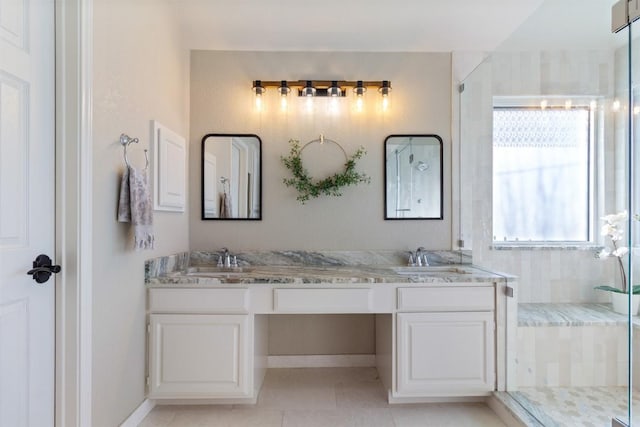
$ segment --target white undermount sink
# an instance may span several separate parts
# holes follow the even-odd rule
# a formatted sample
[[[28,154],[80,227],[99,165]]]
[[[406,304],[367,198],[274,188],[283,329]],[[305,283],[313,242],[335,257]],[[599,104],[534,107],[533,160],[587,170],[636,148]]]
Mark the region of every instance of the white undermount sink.
[[[439,273],[440,274],[444,273],[457,274],[471,274],[471,272],[464,268],[459,266],[454,266],[451,265],[447,266],[411,266],[393,267],[392,269],[395,273],[403,275],[418,275]]]
[[[250,270],[244,267],[231,268],[217,267],[190,267],[185,274],[188,276],[211,277],[225,278],[239,276],[248,273]]]

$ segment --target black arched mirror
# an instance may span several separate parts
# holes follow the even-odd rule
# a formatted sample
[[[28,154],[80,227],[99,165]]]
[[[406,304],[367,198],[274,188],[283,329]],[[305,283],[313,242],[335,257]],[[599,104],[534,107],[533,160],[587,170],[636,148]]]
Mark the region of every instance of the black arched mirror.
[[[202,220],[261,220],[261,140],[257,135],[249,134],[206,134],[202,140]]]
[[[438,135],[428,134],[422,135],[390,135],[385,140],[385,219],[391,220],[402,219],[443,219],[443,141]]]

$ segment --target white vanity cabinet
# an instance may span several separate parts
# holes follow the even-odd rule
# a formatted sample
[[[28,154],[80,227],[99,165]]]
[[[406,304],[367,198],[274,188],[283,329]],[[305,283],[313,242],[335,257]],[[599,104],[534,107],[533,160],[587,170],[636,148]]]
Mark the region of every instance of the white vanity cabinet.
[[[217,315],[199,314],[195,315],[177,314],[151,314],[150,321],[149,398],[180,398],[195,397],[204,398],[227,397],[250,397],[249,376],[249,334],[249,315]]]
[[[493,287],[398,288],[398,311],[396,320],[397,354],[397,372],[395,397],[428,397],[485,395],[495,390],[495,291]]]
[[[150,293],[149,304],[148,349],[149,353],[148,396],[155,399],[224,398],[252,398],[253,350],[253,316],[249,314],[223,314],[230,312],[247,312],[246,302],[248,298],[248,289],[152,289]]]
[[[238,285],[210,283],[197,287],[188,282],[181,285],[151,287],[148,292],[148,397],[167,404],[198,400],[202,403],[255,403],[269,364],[269,316],[283,313],[303,316],[307,314],[366,313],[375,315],[375,363],[382,382],[389,393],[390,403],[409,403],[451,398],[485,396],[496,390],[505,390],[507,360],[515,359],[506,354],[506,339],[514,332],[506,328],[506,283],[491,279],[487,280],[427,283],[390,282],[346,283],[339,286],[334,283],[250,283]]]

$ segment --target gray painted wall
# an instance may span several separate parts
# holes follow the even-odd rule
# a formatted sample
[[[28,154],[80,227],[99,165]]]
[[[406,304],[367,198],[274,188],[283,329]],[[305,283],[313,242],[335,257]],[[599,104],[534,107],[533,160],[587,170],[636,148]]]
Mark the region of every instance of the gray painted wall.
[[[277,249],[336,250],[381,249],[414,249],[420,245],[433,249],[449,249],[451,245],[451,55],[447,53],[355,53],[233,52],[193,51],[191,59],[190,218],[191,249],[210,250],[228,246],[231,250]],[[200,221],[201,137],[210,133],[255,133],[261,137],[263,144],[263,220],[256,222]],[[444,221],[384,221],[383,217],[383,143],[386,136],[399,133],[437,133],[444,139],[444,202]],[[350,155],[362,144],[368,152],[358,163],[358,170],[371,175],[371,183],[346,188],[342,197],[325,197],[300,205],[293,189],[285,187],[282,182],[289,172],[281,165],[280,156],[288,154],[290,139],[297,139],[303,144],[318,137],[320,133],[340,143]],[[379,110],[380,95],[373,88],[366,93],[366,110],[360,114],[351,110],[351,96],[339,100],[343,110],[332,116],[324,106],[327,99],[318,99],[316,113],[308,115],[302,99],[291,97],[288,113],[281,113],[275,88],[268,89],[263,112],[256,112],[251,86],[254,79],[269,80],[327,79],[348,80],[391,80],[393,88],[391,110],[383,115]],[[338,158],[335,165],[340,171],[344,161]]]
[[[130,160],[137,165],[144,165],[143,148],[148,148],[150,141],[150,120],[155,119],[183,136],[188,138],[188,52],[181,47],[181,36],[170,11],[163,3],[152,0],[95,0],[94,4],[93,167],[93,258],[94,273],[93,280],[93,427],[119,425],[145,399],[144,380],[146,357],[144,259],[188,250],[188,213],[155,213],[156,250],[133,252],[131,226],[115,222],[120,176],[124,167],[122,147],[117,143],[121,132],[140,138],[140,143],[130,148]]]

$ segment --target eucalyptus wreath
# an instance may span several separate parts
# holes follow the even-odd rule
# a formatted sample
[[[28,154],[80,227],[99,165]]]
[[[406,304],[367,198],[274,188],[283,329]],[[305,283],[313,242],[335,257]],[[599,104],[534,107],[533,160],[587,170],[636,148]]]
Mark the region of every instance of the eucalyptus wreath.
[[[304,168],[301,157],[302,149],[298,140],[289,140],[291,146],[289,156],[285,157],[281,156],[281,159],[285,167],[292,173],[293,177],[283,179],[284,184],[289,187],[294,187],[298,193],[297,200],[303,204],[311,198],[316,198],[321,195],[334,196],[342,196],[341,188],[345,186],[356,185],[360,183],[370,183],[370,178],[366,174],[356,172],[355,167],[357,162],[367,151],[361,146],[351,157],[346,159],[345,168],[343,172],[334,174],[321,180],[314,182],[313,178],[309,176],[308,171]]]

